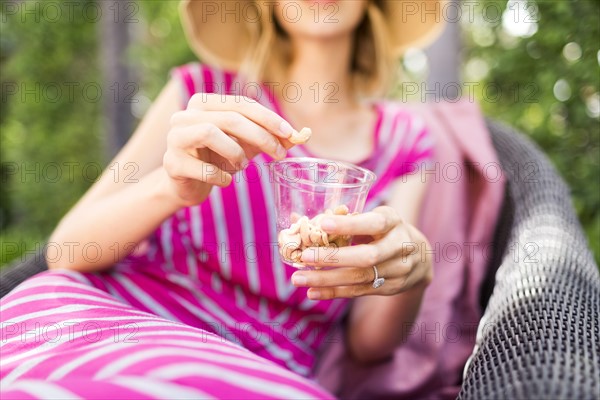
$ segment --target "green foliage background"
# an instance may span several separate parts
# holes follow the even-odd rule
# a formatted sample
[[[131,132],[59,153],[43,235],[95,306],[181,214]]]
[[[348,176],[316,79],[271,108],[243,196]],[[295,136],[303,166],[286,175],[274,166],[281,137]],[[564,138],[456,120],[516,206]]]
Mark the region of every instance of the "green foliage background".
[[[2,2],[0,63],[1,61],[2,107],[0,117],[0,130],[2,170],[2,203],[0,207],[2,228],[0,261],[5,262],[26,249],[32,249],[42,243],[64,213],[70,208],[97,176],[94,171],[101,167],[101,135],[100,116],[102,101],[93,91],[83,96],[81,88],[90,82],[95,88],[98,83],[96,27],[78,14],[73,18],[59,18],[51,22],[36,17],[36,13],[26,14],[27,9],[35,11],[35,2],[26,2],[28,9],[20,8],[17,14],[7,15],[6,2]],[[79,163],[78,173],[73,173],[73,180],[64,175],[56,181],[50,163],[56,163],[63,169],[65,163]],[[82,170],[87,165],[88,176],[83,177]],[[68,86],[73,88],[73,95],[67,95]],[[78,91],[75,86],[80,83]]]
[[[78,12],[51,22],[47,20],[38,21],[30,14],[7,12],[6,1],[2,1],[0,49],[0,78],[2,86],[2,107],[0,111],[0,155],[2,163],[2,183],[0,187],[0,266],[42,243],[61,217],[93,182],[100,166],[106,165],[105,138],[103,134],[102,101],[75,89],[72,97],[65,94],[52,101],[51,85],[55,83],[65,91],[70,83],[94,83],[101,86],[103,96],[113,96],[110,87],[102,87],[99,64],[99,23]],[[598,115],[593,111],[600,92],[599,43],[600,1],[544,1],[530,2],[537,10],[537,32],[531,36],[519,38],[507,36],[499,18],[484,19],[482,10],[491,4],[495,9],[505,10],[507,1],[477,1],[476,21],[462,20],[465,64],[464,79],[473,83],[473,75],[483,84],[492,84],[503,95],[490,101],[490,93],[479,89],[477,97],[487,115],[506,122],[531,136],[546,152],[572,188],[574,204],[597,260],[600,261],[600,131]],[[137,1],[140,7],[130,28],[135,41],[128,54],[128,61],[135,70],[139,89],[136,94],[137,104],[122,104],[139,117],[167,80],[170,68],[195,59],[185,42],[178,18],[176,1]],[[581,58],[570,62],[563,54],[565,44],[576,42],[581,50]],[[552,89],[561,78],[570,87],[570,97],[558,101]],[[62,166],[63,176],[55,182],[48,166],[51,162]],[[37,82],[46,90],[37,101],[36,95],[22,90],[34,90]],[[74,163],[72,179],[66,175],[65,162]],[[94,1],[77,1],[79,10]],[[24,169],[36,171],[36,164],[38,173],[23,174]],[[10,94],[17,84],[18,94]],[[34,8],[36,2],[25,2]]]
[[[464,27],[465,61],[482,60],[489,65],[489,73],[481,82],[497,89],[502,95],[496,100],[489,102],[489,97],[496,97],[491,91],[487,96],[480,92],[479,97],[485,115],[504,121],[527,134],[541,146],[571,188],[573,203],[595,255],[596,262],[600,263],[600,12],[600,1],[545,1],[527,2],[537,14],[532,20],[539,20],[537,32],[530,37],[519,39],[509,38],[503,33],[502,24],[483,21]],[[567,84],[571,93],[568,99],[560,101],[555,97],[554,90],[559,81]],[[582,54],[578,60],[569,60],[565,55],[565,46],[570,43],[578,45]],[[479,3],[482,8],[494,3],[504,12],[507,2],[486,1]],[[477,44],[477,34],[484,45]],[[496,18],[487,18],[495,22]]]

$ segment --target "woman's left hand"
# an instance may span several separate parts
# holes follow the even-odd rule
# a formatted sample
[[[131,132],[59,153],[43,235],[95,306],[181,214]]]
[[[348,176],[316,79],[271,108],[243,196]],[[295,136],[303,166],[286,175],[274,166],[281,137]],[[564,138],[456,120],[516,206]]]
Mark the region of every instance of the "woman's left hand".
[[[411,225],[404,222],[393,208],[381,205],[370,212],[356,215],[335,215],[329,216],[321,221],[321,229],[330,234],[354,235],[354,242],[363,242],[363,244],[339,248],[327,247],[319,247],[304,249],[301,260],[304,264],[320,268],[329,267],[338,267],[319,270],[304,270],[295,272],[292,276],[292,283],[298,287],[309,287],[307,295],[312,300],[322,300],[336,298],[350,298],[368,295],[394,295],[416,287],[425,287],[430,283],[433,276],[430,245],[424,235]],[[384,284],[374,289],[375,272],[373,266],[376,266],[379,278],[385,278]]]

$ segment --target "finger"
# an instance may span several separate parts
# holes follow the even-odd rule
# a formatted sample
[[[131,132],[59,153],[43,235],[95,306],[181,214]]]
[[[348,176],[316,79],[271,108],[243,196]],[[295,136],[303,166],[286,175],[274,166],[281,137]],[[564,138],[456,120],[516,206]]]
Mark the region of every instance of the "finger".
[[[297,287],[330,287],[366,284],[374,281],[375,277],[373,268],[359,268],[337,268],[326,270],[298,271],[293,274],[291,278],[293,284]]]
[[[310,247],[302,251],[301,262],[318,267],[369,267],[380,264],[387,260],[394,258],[398,253],[401,248],[401,243],[398,239],[398,235],[394,233],[372,242],[368,244],[363,244],[338,248],[332,246],[326,247]]]
[[[353,298],[368,295],[391,295],[396,293],[390,284],[386,289],[385,285],[389,282],[385,282],[384,286],[374,289],[371,284],[356,285],[350,286],[324,287],[307,289],[307,297],[312,300],[327,300],[337,298]]]
[[[406,263],[397,269],[405,274],[403,275],[399,275],[397,279],[397,283],[399,291],[405,291],[410,289],[417,285],[424,284],[430,284],[432,276],[428,278],[426,275],[426,269],[420,268],[412,268],[412,266]]]
[[[382,263],[376,265],[378,272],[378,276],[386,279],[387,280],[391,279],[397,281],[402,284],[406,281],[408,277],[413,271],[413,260],[402,257],[403,258],[395,258]]]
[[[256,101],[247,97],[236,95],[226,96],[211,94],[195,94],[190,100],[188,104],[188,109],[193,109],[211,111],[234,111],[239,113],[263,127],[273,134],[285,139],[289,138],[295,131],[289,123],[275,112],[262,105]]]
[[[263,127],[240,113],[232,111],[225,111],[221,112],[216,112],[204,113],[203,118],[217,125],[226,132],[244,142],[249,144],[276,159],[281,159],[285,157],[287,153],[285,148],[281,144],[280,140]]]
[[[373,267],[343,267],[339,268],[312,270],[302,270],[294,272],[291,279],[295,287],[329,287],[358,285],[370,283],[371,285],[375,280],[375,273]],[[409,283],[418,281],[420,277],[413,277],[411,274],[412,270],[410,262],[400,262],[397,260],[392,260],[387,262],[377,265],[377,269],[378,273],[377,277],[396,281],[402,285],[410,278]]]
[[[321,228],[328,233],[336,234],[355,235],[382,235],[386,233],[396,226],[401,223],[401,219],[398,215],[396,211],[389,207],[380,207],[370,212],[354,215],[329,215],[321,220]]]
[[[176,180],[187,179],[192,179],[203,182],[222,187],[228,186],[232,181],[232,176],[216,166],[198,159],[190,155],[183,151],[178,152],[174,151],[167,151],[163,159],[163,165],[170,177]]]
[[[285,157],[287,153],[285,148],[281,143],[279,138],[275,136],[264,128],[240,113],[233,111],[188,111],[178,119],[186,124],[207,123],[213,124],[228,134],[244,142],[276,159],[281,159]],[[256,154],[249,154],[250,158]]]
[[[169,145],[182,149],[188,149],[209,148],[230,162],[234,168],[240,169],[247,165],[249,161],[242,147],[234,140],[215,125],[210,123],[199,123],[201,124],[192,125],[172,130],[169,134],[167,138]]]
[[[370,293],[372,289],[371,285],[367,284],[351,286],[341,286],[326,288],[310,288],[307,292],[307,297],[312,300],[325,300],[337,298],[353,298],[362,296],[366,295]]]

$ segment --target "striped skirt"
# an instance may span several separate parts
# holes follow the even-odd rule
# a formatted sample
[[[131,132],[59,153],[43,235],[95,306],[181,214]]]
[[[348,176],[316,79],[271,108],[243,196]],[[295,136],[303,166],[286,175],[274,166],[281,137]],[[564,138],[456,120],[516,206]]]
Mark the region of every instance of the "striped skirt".
[[[210,332],[166,319],[134,308],[117,300],[109,294],[92,286],[80,273],[65,271],[50,271],[29,279],[0,301],[0,398],[55,398],[59,399],[82,398],[179,398],[278,398],[331,398],[333,396],[315,383],[255,354],[244,348]]]

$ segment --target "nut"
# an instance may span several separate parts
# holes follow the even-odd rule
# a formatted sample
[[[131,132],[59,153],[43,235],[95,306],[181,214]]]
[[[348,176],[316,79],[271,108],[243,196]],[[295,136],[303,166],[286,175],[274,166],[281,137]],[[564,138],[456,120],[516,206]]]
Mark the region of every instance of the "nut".
[[[329,246],[329,240],[327,232],[321,231],[322,238],[322,242],[325,247]]]
[[[307,142],[310,138],[312,134],[312,132],[310,128],[304,127],[306,128],[303,128],[299,131],[294,132],[292,135],[289,139],[290,142],[294,144],[303,144]]]
[[[292,223],[296,223],[301,217],[301,215],[295,212],[291,212],[290,217],[290,219]]]
[[[355,215],[359,213],[353,213],[349,214],[349,208],[345,205],[339,205],[332,210],[328,209],[310,219],[306,216],[301,216],[295,212],[290,215],[292,222],[289,228],[282,230],[278,236],[279,252],[284,259],[292,263],[292,265],[298,268],[302,268],[301,259],[302,251],[310,247],[344,247],[349,245],[351,240],[351,235],[329,234],[322,230],[320,224],[322,219],[329,215]]]
[[[349,212],[349,210],[347,206],[343,204],[336,207],[333,212],[336,215],[347,215]]]
[[[293,223],[288,229],[290,234],[296,234],[300,232],[300,224],[297,223]]]
[[[320,246],[323,244],[322,239],[322,233],[323,233],[320,229],[316,228],[312,228],[310,234],[310,239],[312,243],[313,246]]]
[[[299,248],[301,243],[300,236],[298,233],[294,234],[290,234],[290,229],[283,229],[278,236],[278,242],[280,249],[280,253],[284,258],[289,259],[294,251]]]
[[[291,234],[288,232],[285,233],[282,231],[279,236],[279,241],[280,245],[285,246],[299,247],[301,242],[300,236],[298,233],[294,234]]]
[[[312,242],[310,238],[311,226],[309,222],[308,217],[304,216],[303,215],[298,222],[300,226],[300,236],[302,243],[305,247],[309,247],[310,246]]]
[[[349,237],[347,236],[340,236],[334,240],[333,243],[338,247],[344,247],[349,245],[350,241]]]
[[[301,260],[302,250],[298,249],[292,251],[289,259],[297,263],[299,263]]]

